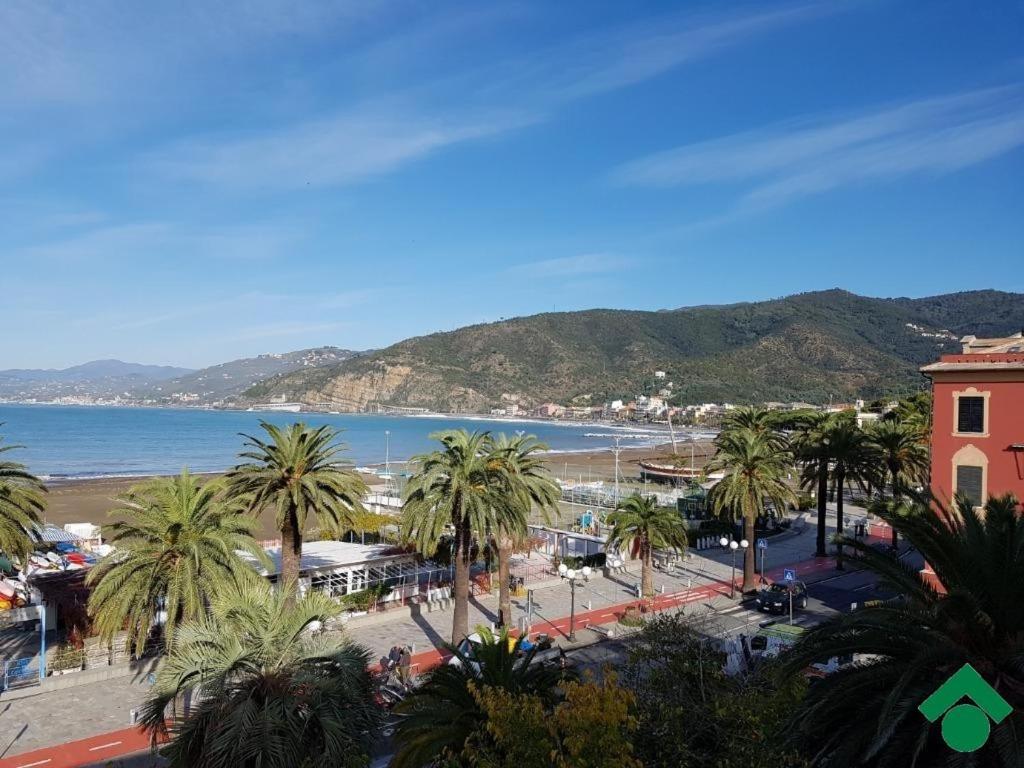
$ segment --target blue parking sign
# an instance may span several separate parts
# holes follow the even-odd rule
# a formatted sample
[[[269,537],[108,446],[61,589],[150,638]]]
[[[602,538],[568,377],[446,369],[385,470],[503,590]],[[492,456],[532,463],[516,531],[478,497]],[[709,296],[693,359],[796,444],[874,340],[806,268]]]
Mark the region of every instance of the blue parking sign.
[[[784,569],[784,581],[796,581],[796,573],[795,569]]]
[[[766,538],[758,538],[757,541],[757,548],[762,550],[767,549],[768,543]]]

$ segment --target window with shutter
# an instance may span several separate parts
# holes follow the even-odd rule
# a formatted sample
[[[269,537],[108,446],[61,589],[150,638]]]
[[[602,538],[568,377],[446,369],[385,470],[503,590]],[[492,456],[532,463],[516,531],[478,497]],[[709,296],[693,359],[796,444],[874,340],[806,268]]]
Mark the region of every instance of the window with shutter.
[[[957,432],[979,434],[984,433],[985,417],[985,397],[962,396],[957,399],[958,404],[957,425]]]
[[[960,465],[956,469],[956,492],[963,494],[969,499],[972,506],[983,506],[983,468],[978,466]]]

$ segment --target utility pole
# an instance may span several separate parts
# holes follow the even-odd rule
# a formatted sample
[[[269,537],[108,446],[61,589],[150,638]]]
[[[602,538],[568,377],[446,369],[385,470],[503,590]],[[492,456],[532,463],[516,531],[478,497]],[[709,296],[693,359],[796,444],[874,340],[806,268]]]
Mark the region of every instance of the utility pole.
[[[615,437],[615,448],[613,449],[614,453],[615,461],[614,469],[615,473],[615,503],[618,504],[619,500],[619,455],[621,450],[620,443],[620,437]]]

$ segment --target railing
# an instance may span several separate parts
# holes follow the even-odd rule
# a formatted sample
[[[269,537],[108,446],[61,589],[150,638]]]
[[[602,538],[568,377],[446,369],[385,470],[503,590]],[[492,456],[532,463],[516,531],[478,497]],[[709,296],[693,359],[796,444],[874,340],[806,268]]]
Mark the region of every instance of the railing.
[[[35,686],[40,684],[39,656],[24,658],[3,661],[3,691]]]

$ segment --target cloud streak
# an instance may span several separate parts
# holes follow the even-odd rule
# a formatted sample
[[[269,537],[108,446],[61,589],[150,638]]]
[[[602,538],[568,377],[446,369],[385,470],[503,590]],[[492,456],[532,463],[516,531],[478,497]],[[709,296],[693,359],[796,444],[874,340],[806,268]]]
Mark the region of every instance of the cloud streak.
[[[630,260],[612,254],[600,253],[592,253],[549,259],[515,265],[505,270],[508,274],[519,277],[546,278],[567,278],[616,272],[631,266]]]
[[[841,118],[808,118],[769,126],[762,129],[686,145],[628,163],[611,173],[612,181],[621,185],[659,188],[721,184],[739,185],[738,211],[780,206],[799,198],[820,193],[851,184],[884,181],[915,174],[946,174],[996,157],[1024,144],[1024,88],[1009,85],[883,107],[857,116]]]
[[[570,101],[642,82],[692,60],[707,56],[761,34],[823,14],[834,6],[812,3],[784,6],[774,11],[727,17],[672,14],[655,22],[606,28],[574,38],[566,44],[482,68],[471,73],[424,84],[403,93],[391,94],[388,106],[362,102],[321,118],[270,126],[249,134],[198,137],[159,148],[148,157],[148,167],[171,179],[237,190],[263,191],[350,185],[392,171],[445,149],[511,132],[544,120]],[[454,99],[458,105],[442,113],[434,105]],[[375,48],[364,54],[372,60]]]
[[[291,125],[255,136],[185,141],[155,153],[149,157],[150,165],[159,172],[177,179],[222,187],[260,190],[331,186],[351,184],[392,170],[457,144],[483,139],[528,124],[532,117],[519,113],[471,114],[455,119],[377,112],[372,110],[355,110],[325,119]]]

